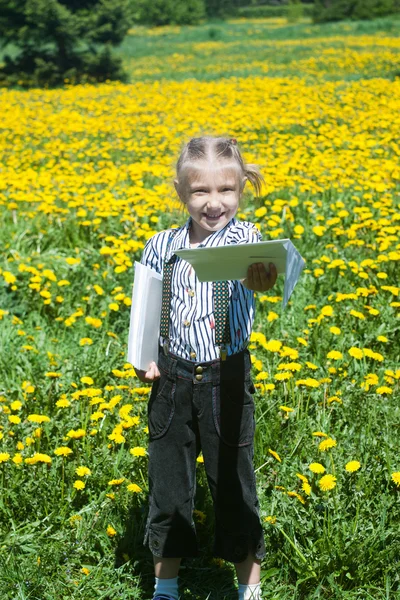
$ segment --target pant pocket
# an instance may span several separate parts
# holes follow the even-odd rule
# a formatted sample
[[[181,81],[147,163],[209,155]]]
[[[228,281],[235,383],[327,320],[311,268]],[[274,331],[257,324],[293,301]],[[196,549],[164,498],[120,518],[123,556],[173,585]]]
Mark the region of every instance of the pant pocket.
[[[172,380],[162,374],[160,379],[153,384],[148,407],[148,420],[149,434],[151,439],[157,439],[161,437],[167,432],[172,420],[175,410],[175,395],[176,383]]]
[[[254,414],[254,401],[252,395],[252,385],[251,381],[238,381],[233,379],[230,381],[223,381],[213,387],[212,395],[214,424],[217,432],[222,441],[227,445],[236,447],[249,445],[253,441],[255,425]]]

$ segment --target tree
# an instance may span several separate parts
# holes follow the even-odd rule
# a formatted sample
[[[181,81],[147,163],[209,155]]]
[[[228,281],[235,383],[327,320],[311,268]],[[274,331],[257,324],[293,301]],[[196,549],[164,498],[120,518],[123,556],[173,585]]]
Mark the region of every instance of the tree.
[[[15,57],[5,56],[5,65],[0,70],[0,82],[28,86],[53,86],[63,84],[66,79],[71,82],[92,81],[103,81],[109,79],[123,79],[124,75],[121,64],[121,60],[113,56],[111,47],[119,44],[127,32],[130,22],[130,0],[0,0],[0,33],[1,47],[7,49],[11,44],[19,50]]]
[[[342,20],[351,19],[355,20],[360,19],[372,19],[400,12],[400,0],[316,0],[314,7],[314,22],[338,21]]]
[[[204,0],[151,0],[151,3],[147,0],[132,0],[135,7],[135,20],[138,22],[156,26],[173,24],[174,25],[193,25],[198,23],[205,15],[205,9]]]

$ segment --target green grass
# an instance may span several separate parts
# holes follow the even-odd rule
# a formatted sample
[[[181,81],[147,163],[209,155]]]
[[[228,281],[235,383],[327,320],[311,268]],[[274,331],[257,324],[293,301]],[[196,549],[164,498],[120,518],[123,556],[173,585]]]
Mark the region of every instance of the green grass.
[[[22,397],[21,384],[26,380],[38,385],[28,411],[53,416],[31,446],[37,451],[52,452],[55,446],[68,445],[74,450],[74,459],[53,459],[53,463],[19,467],[8,463],[0,464],[0,600],[145,600],[152,596],[153,574],[150,554],[142,545],[146,514],[146,456],[133,461],[126,448],[148,443],[142,428],[146,423],[147,397],[130,395],[139,382],[130,380],[128,389],[110,391],[106,399],[120,392],[124,403],[132,403],[141,425],[128,430],[126,445],[110,445],[109,433],[118,420],[116,414],[107,414],[95,439],[65,440],[66,429],[88,426],[92,410],[85,397],[74,401],[67,418],[54,405],[65,391],[70,397],[83,374],[93,376],[96,388],[127,383],[112,371],[122,368],[125,358],[129,307],[114,313],[106,309],[117,285],[129,296],[132,283],[132,269],[115,275],[113,261],[99,253],[111,236],[133,238],[138,228],[151,222],[146,214],[136,218],[135,205],[131,205],[134,221],[125,220],[127,213],[104,217],[99,226],[84,227],[75,207],[97,183],[79,172],[71,210],[65,216],[65,182],[61,180],[54,203],[59,212],[39,212],[33,183],[29,198],[19,199],[18,182],[12,188],[22,207],[16,215],[9,204],[7,181],[1,189],[0,239],[2,268],[19,274],[17,291],[1,282],[0,308],[11,312],[0,321],[0,395],[5,394],[8,404]],[[290,379],[273,394],[256,393],[255,467],[267,548],[262,575],[265,600],[396,600],[400,598],[400,492],[390,480],[391,472],[399,470],[398,449],[400,418],[398,381],[391,396],[368,395],[359,385],[366,373],[376,368],[366,361],[350,361],[347,356],[334,380],[344,404],[327,404],[328,389],[296,388]],[[306,79],[311,86],[320,77],[347,81],[377,76],[393,79],[397,67],[384,62],[346,69],[312,69],[304,63],[328,48],[346,51],[345,37],[380,34],[398,38],[398,20],[384,20],[314,26],[308,23],[275,27],[273,23],[213,23],[150,35],[138,27],[120,49],[134,82],[144,80],[208,80],[255,75]],[[398,344],[399,324],[388,294],[356,299],[355,304],[333,302],[336,291],[352,291],[364,283],[348,270],[345,278],[328,271],[319,279],[305,273],[287,310],[271,323],[267,320],[270,310],[279,311],[276,304],[259,304],[254,330],[292,346],[324,305],[332,304],[347,341],[335,345],[343,351],[357,343],[376,348],[376,336],[383,333],[392,341],[384,347],[386,368],[398,368],[400,358]],[[323,254],[359,263],[380,253],[376,230],[362,227],[360,237],[368,244],[362,247],[342,245],[343,237],[332,237],[333,248],[312,234],[308,202],[315,201],[312,209],[327,218],[332,217],[331,204],[339,200],[351,208],[365,201],[356,186],[352,192],[329,189],[318,195],[294,188],[274,190],[268,199],[299,197],[299,206],[292,209],[296,219],[307,231],[296,243],[312,270]],[[233,568],[228,564],[212,562],[212,509],[203,467],[199,465],[196,507],[206,518],[197,522],[201,554],[198,559],[184,562],[180,575],[183,600],[231,600],[235,599]],[[60,313],[28,288],[30,273],[19,273],[17,265],[24,262],[56,271],[59,278],[71,278],[71,287],[61,288],[65,299]],[[311,328],[305,358],[324,368],[333,339],[322,326]],[[322,460],[339,481],[337,487],[328,494],[321,493],[308,469],[309,462]],[[106,312],[101,330],[89,329],[82,318],[69,328],[56,321],[57,314],[69,315],[83,304],[88,315]],[[31,436],[35,426],[23,419],[13,438],[7,412],[0,406],[2,445]],[[107,497],[109,479],[122,477],[137,482],[145,490],[141,496],[117,491],[115,501]],[[307,474],[314,488],[306,505],[274,488],[278,485],[302,494],[296,473]],[[370,301],[380,312],[379,321],[356,321],[348,315],[352,307],[361,310]],[[251,349],[271,376],[276,371],[278,357],[257,344]],[[313,431],[328,431],[339,443],[330,453],[319,453]],[[93,469],[84,492],[74,490],[75,468],[82,463]],[[44,166],[50,155],[39,151],[30,167],[44,176],[43,189],[49,185],[52,175]],[[75,99],[57,90],[51,100],[60,114]],[[172,210],[161,215],[157,229],[182,221],[182,213]],[[383,263],[390,285],[399,285],[398,262]],[[94,91],[92,101],[77,107],[77,115],[101,111]],[[303,124],[282,125],[279,133],[290,137],[303,133]],[[148,173],[139,181],[147,190],[165,181]],[[363,468],[355,474],[345,473],[344,463],[360,458]],[[249,220],[258,220],[267,233],[264,218],[254,218],[255,205],[252,201],[243,209]],[[68,268],[62,259],[74,255],[78,248],[83,264]],[[255,132],[254,146],[269,136],[267,124]],[[118,181],[110,193],[113,199],[123,197],[124,187]],[[282,217],[283,237],[292,237],[293,225]],[[132,154],[124,150],[112,160],[133,163]],[[79,339],[91,334],[94,346],[79,348]],[[61,380],[44,377],[44,373],[57,369],[64,374]],[[91,287],[100,283],[105,289],[105,296],[95,296]],[[295,408],[287,420],[279,408],[282,404]],[[221,47],[197,48],[196,43],[221,42]],[[277,463],[267,449],[278,450],[284,461]],[[118,534],[110,540],[105,530],[112,524]],[[66,154],[66,173],[77,156]],[[129,101],[129,88],[120,99],[122,109]],[[351,45],[362,54],[369,50],[355,41]],[[37,351],[21,352],[22,343],[34,346]],[[16,331],[23,328],[30,338],[22,341]],[[264,521],[266,516],[277,516],[275,525]],[[289,46],[273,44],[287,40],[299,42]],[[139,259],[140,251],[131,251],[128,258]],[[308,312],[303,309],[313,302],[319,307]],[[374,208],[375,220],[386,217]],[[381,284],[370,269],[371,282]],[[393,207],[400,190],[393,190]],[[275,294],[283,293],[280,280]],[[115,140],[119,131],[106,134]],[[398,248],[397,238],[388,249]],[[377,192],[370,202],[381,200]],[[71,146],[81,140],[72,136]],[[34,102],[42,102],[34,91]],[[50,140],[55,133],[45,130]],[[311,46],[302,43],[315,38]],[[268,62],[268,73],[261,68]]]

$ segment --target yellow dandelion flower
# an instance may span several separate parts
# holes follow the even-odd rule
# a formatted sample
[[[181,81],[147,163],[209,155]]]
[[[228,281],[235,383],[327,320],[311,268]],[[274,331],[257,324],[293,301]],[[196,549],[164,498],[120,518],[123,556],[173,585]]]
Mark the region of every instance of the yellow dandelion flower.
[[[328,437],[319,443],[318,449],[322,452],[324,452],[336,446],[337,444],[336,440],[333,439]]]
[[[307,378],[305,379],[297,380],[296,383],[297,386],[303,385],[307,387],[312,387],[314,388],[319,387],[320,383],[320,382],[313,378]]]
[[[297,371],[301,370],[302,366],[301,364],[293,362],[289,363],[283,364],[278,365],[278,370],[282,370]]]
[[[134,456],[145,456],[146,454],[146,449],[143,447],[135,447],[131,449],[130,450],[130,454],[132,454]]]
[[[276,522],[276,516],[266,516],[264,519],[264,521],[269,523],[271,524],[275,524]]]
[[[0,455],[0,464],[6,462],[10,459],[10,454],[5,452],[1,452]]]
[[[75,473],[80,477],[88,476],[91,475],[91,471],[88,467],[84,466],[80,466],[75,469]]]
[[[122,484],[125,480],[125,478],[122,478],[118,479],[113,479],[108,482],[108,485],[115,486]]]
[[[257,374],[255,379],[258,381],[261,381],[267,379],[269,376],[268,372],[262,371]]]
[[[287,380],[293,377],[293,374],[290,372],[281,372],[283,373],[278,373],[274,375],[274,379],[278,381],[282,381]]]
[[[67,437],[75,439],[78,439],[85,436],[86,435],[86,431],[83,429],[80,429],[76,430],[70,430],[66,435]]]
[[[381,394],[379,395],[386,394],[391,395],[393,392],[392,388],[390,388],[387,386],[381,386],[376,389],[376,393]]]
[[[355,347],[351,347],[348,351],[349,354],[354,358],[358,359],[362,359],[364,355],[363,350],[359,348]]]
[[[294,491],[288,491],[287,494],[288,496],[297,498],[302,504],[305,504],[305,500],[301,495]]]
[[[268,451],[277,461],[282,462],[282,461],[278,453],[270,449]]]
[[[84,337],[79,340],[79,344],[80,346],[91,345],[93,344],[93,340],[92,339],[88,337]]]
[[[19,416],[15,415],[11,415],[9,416],[8,417],[8,421],[12,424],[19,424],[21,422],[21,418]]]
[[[308,497],[309,496],[311,495],[311,487],[309,483],[307,482],[303,482],[302,485],[302,489]]]
[[[13,402],[10,405],[11,410],[12,410],[16,411],[21,409],[22,407],[22,402],[21,402],[17,400]]]
[[[75,480],[73,487],[78,490],[82,490],[84,489],[86,485],[84,481],[80,480]]]
[[[54,454],[55,454],[58,456],[66,456],[73,453],[72,449],[69,449],[71,448],[64,446],[60,446],[62,447],[59,447],[54,450]]]
[[[314,473],[317,474],[321,474],[325,472],[325,468],[322,464],[318,463],[311,463],[308,468]]]
[[[351,473],[356,471],[360,469],[361,465],[359,461],[349,461],[345,466],[346,471],[350,472]]]
[[[302,474],[298,473],[296,473],[296,476],[303,482],[308,482],[308,480],[306,476]]]
[[[340,335],[341,333],[341,329],[335,326],[331,326],[329,330],[334,335]]]
[[[340,351],[332,350],[327,354],[327,358],[329,359],[336,360],[340,360],[343,358],[343,354]]]
[[[279,406],[279,409],[287,413],[293,412],[294,410],[293,408],[282,405],[283,406]]]
[[[129,484],[127,487],[128,491],[132,492],[133,493],[138,493],[142,492],[142,488],[141,488],[136,484],[132,483],[134,484]]]
[[[117,532],[110,524],[107,528],[106,532],[109,537],[114,537],[117,533]]]
[[[312,435],[316,437],[322,437],[327,438],[328,436],[329,435],[325,433],[320,431],[315,431],[317,432],[313,432]]]
[[[23,462],[23,458],[21,454],[20,453],[16,453],[13,457],[12,460],[14,463],[14,464],[18,465],[22,463]]]
[[[400,472],[393,472],[391,476],[392,481],[394,482],[396,486],[400,487]]]
[[[327,474],[322,477],[318,482],[319,488],[323,491],[329,491],[335,488],[336,484],[336,477],[330,474]]]
[[[44,422],[49,422],[50,420],[51,419],[47,416],[46,415],[30,414],[29,416],[28,414],[27,420],[31,422],[40,424]]]

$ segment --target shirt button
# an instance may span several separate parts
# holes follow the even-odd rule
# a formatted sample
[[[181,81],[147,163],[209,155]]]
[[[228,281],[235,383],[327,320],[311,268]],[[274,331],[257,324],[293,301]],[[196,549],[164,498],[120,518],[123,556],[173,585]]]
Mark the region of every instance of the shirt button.
[[[194,297],[195,293],[194,290],[190,289],[188,289],[188,294],[190,297]]]
[[[184,319],[183,324],[185,327],[189,327],[190,326],[190,322],[189,320],[185,320]]]
[[[203,371],[203,367],[199,366],[197,366],[195,370],[197,372],[195,373],[201,374]]]
[[[196,357],[196,353],[194,352],[190,352],[190,358],[195,359]]]
[[[201,381],[203,377],[201,374],[198,374],[194,377],[196,377],[196,380]]]

